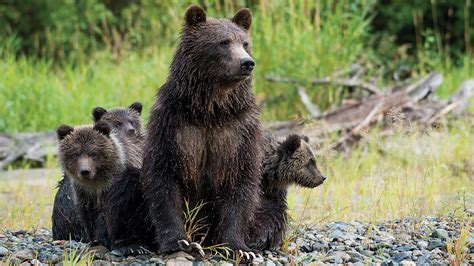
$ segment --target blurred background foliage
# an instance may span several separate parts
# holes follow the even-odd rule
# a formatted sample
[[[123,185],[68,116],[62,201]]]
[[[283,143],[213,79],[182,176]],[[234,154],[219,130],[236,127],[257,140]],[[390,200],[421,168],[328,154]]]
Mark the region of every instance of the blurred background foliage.
[[[416,0],[412,1],[378,0],[318,0],[314,1],[270,0],[197,1],[159,0],[0,0],[0,132],[34,131],[51,129],[62,123],[89,123],[91,108],[98,105],[110,107],[128,104],[136,100],[144,101],[146,109],[151,106],[156,89],[164,82],[179,34],[185,8],[193,3],[203,6],[210,17],[230,17],[239,8],[245,6],[252,9],[254,16],[252,31],[254,56],[256,60],[255,86],[258,100],[265,102],[262,119],[284,119],[307,115],[293,86],[271,83],[265,80],[265,75],[279,75],[292,77],[305,84],[313,100],[323,111],[341,101],[342,89],[330,85],[311,88],[309,80],[324,76],[358,62],[367,68],[366,77],[381,76],[373,82],[384,84],[392,79],[395,73],[410,77],[436,70],[444,73],[445,81],[439,92],[440,97],[448,95],[465,79],[473,76],[474,9],[471,0]]]

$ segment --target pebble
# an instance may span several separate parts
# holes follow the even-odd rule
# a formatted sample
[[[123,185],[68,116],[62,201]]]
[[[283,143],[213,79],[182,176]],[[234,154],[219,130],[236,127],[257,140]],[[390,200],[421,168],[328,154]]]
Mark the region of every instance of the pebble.
[[[425,249],[432,250],[436,248],[439,248],[444,247],[444,242],[439,239],[435,239],[429,242],[427,248]]]
[[[421,240],[422,241],[418,241],[417,246],[418,248],[422,249],[426,249],[428,245],[428,242]]]
[[[8,249],[2,246],[0,246],[0,257],[5,256],[7,255],[9,251],[8,250]]]
[[[453,218],[443,217],[422,217],[415,221],[408,218],[374,223],[367,223],[359,221],[345,222],[334,222],[318,227],[302,227],[296,231],[296,240],[288,244],[288,252],[262,252],[263,257],[253,260],[252,265],[264,265],[275,266],[291,264],[346,264],[359,266],[369,264],[395,265],[436,264],[449,264],[452,260],[445,248],[447,240],[459,238],[460,224],[466,223]],[[22,231],[14,232],[7,230],[3,231],[0,240],[0,266],[10,257],[10,264],[20,265],[22,263],[61,264],[64,251],[77,250],[84,250],[88,248],[87,244],[71,241],[52,241],[50,230],[40,229],[35,231]],[[207,266],[208,265],[232,265],[219,257],[200,262],[183,252],[164,257],[155,255],[141,255],[134,257],[120,257],[112,256],[106,248],[97,249],[93,265],[111,265],[134,264]],[[462,264],[469,265],[474,262],[474,236],[472,228],[466,240],[469,255]],[[432,232],[427,235],[422,232]]]
[[[443,229],[436,229],[432,232],[431,236],[434,238],[442,239],[443,240],[447,240],[449,237],[448,231],[447,231]]]

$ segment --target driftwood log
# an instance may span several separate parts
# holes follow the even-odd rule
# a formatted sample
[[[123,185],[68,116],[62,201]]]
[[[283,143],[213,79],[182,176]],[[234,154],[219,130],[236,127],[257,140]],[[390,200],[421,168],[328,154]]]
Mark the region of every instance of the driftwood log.
[[[460,115],[469,103],[469,98],[474,97],[474,80],[465,81],[449,100],[439,100],[432,96],[435,91],[441,84],[443,79],[441,74],[434,72],[413,82],[401,82],[383,90],[368,82],[359,79],[363,70],[360,65],[352,65],[346,70],[338,71],[328,77],[317,79],[311,82],[314,87],[323,84],[330,84],[355,88],[359,88],[366,93],[366,97],[323,113],[312,101],[307,89],[295,79],[284,77],[268,77],[268,81],[292,84],[295,88],[310,116],[306,121],[278,121],[262,123],[266,129],[281,137],[291,133],[299,133],[307,135],[315,143],[321,142],[328,133],[339,132],[340,136],[328,149],[340,150],[349,147],[363,137],[361,132],[380,121],[385,121],[390,118],[390,112],[396,109],[403,113],[406,120],[417,123],[424,129],[445,118],[447,114]],[[56,134],[52,132],[42,133],[23,133],[12,135],[0,134],[0,171],[19,161],[25,161],[42,166],[48,156],[56,156],[57,150]],[[346,78],[342,76],[350,75]]]

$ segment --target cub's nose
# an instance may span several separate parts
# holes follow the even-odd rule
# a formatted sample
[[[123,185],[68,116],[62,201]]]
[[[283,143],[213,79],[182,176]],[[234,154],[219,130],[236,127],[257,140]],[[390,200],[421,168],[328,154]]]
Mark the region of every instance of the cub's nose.
[[[85,178],[89,177],[90,175],[90,171],[87,169],[82,169],[80,172],[81,176]]]
[[[323,181],[327,179],[327,177],[323,175],[322,178]]]
[[[132,135],[136,133],[136,130],[133,128],[129,128],[131,129],[127,129],[129,130],[127,131],[129,135]]]
[[[251,71],[253,70],[255,66],[255,62],[250,58],[242,58],[244,59],[240,59],[240,63],[241,69],[247,71]]]

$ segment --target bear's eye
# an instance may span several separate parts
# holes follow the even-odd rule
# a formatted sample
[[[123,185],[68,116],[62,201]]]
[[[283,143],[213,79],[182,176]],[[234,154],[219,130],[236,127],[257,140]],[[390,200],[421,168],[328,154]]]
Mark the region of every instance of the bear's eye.
[[[314,158],[311,158],[308,163],[308,165],[315,166],[316,164]]]
[[[118,128],[122,126],[122,123],[119,121],[118,121],[114,123],[114,125],[117,129]]]
[[[249,46],[249,43],[248,42],[244,42],[243,45],[243,46],[246,50]]]
[[[229,46],[230,44],[230,40],[223,40],[225,41],[221,41],[220,44],[222,46]]]

